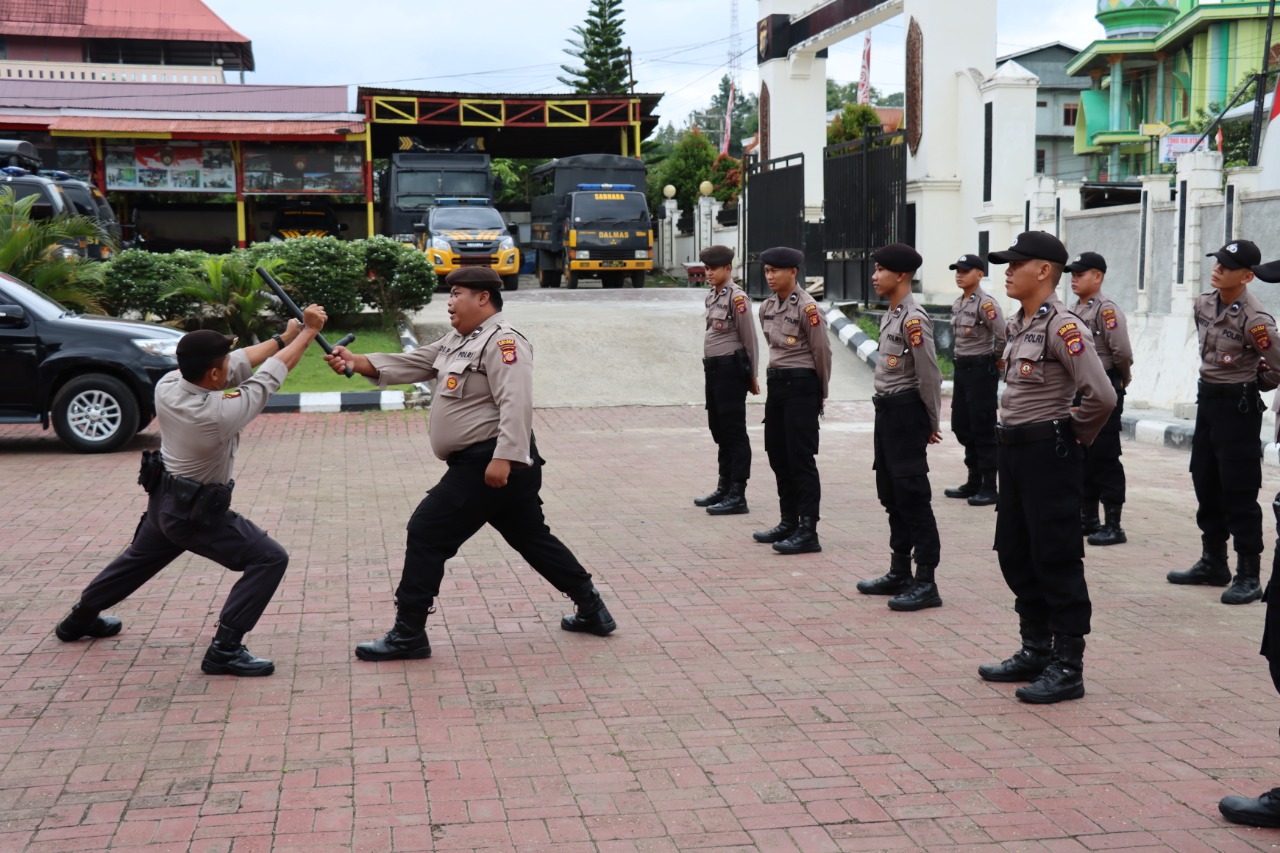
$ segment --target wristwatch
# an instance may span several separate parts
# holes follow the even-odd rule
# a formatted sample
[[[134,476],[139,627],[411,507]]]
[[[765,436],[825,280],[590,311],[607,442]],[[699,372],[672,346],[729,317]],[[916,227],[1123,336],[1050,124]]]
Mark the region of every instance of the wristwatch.
[[[270,337],[277,343],[279,349],[282,350],[286,347],[285,341],[280,334],[274,334]]]

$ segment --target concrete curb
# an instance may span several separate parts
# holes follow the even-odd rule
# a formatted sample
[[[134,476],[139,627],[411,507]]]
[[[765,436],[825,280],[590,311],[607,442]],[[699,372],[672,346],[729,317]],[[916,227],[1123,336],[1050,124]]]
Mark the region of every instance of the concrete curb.
[[[855,323],[847,318],[841,310],[832,303],[827,303],[824,310],[832,333],[862,360],[870,365],[874,369],[878,362],[878,344],[867,336]]]

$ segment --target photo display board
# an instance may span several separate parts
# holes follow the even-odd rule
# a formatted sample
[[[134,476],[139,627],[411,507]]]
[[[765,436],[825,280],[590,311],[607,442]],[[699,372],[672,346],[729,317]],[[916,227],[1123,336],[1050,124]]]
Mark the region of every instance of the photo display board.
[[[108,190],[132,190],[186,192],[235,192],[235,170],[230,144],[225,142],[202,142],[168,141],[106,146],[105,155],[106,178]]]
[[[272,143],[244,143],[244,194],[304,193],[309,192],[336,194],[363,194],[363,181],[364,153],[362,144],[352,143],[324,144]]]

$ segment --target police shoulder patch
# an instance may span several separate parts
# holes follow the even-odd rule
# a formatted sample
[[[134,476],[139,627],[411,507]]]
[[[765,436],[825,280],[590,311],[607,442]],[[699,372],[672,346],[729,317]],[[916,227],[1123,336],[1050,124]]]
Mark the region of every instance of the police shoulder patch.
[[[1250,333],[1253,337],[1259,349],[1266,350],[1270,348],[1272,344],[1267,328],[1266,324],[1258,324],[1250,328]]]
[[[903,327],[909,343],[911,347],[918,348],[922,346],[924,341],[924,334],[921,319],[917,317],[911,317],[904,322]]]
[[[811,303],[806,305],[804,309],[805,313],[812,313],[817,311],[817,307],[816,303]]]
[[[1101,312],[1105,327],[1110,330],[1114,330],[1118,325],[1118,319],[1114,308],[1104,308]]]
[[[504,338],[497,341],[503,363],[508,364],[512,364],[517,361],[516,348],[516,342],[514,338]]]
[[[1073,321],[1069,321],[1062,324],[1058,329],[1056,333],[1062,340],[1066,347],[1068,354],[1073,357],[1078,356],[1084,352],[1084,346],[1082,333],[1077,323]]]
[[[997,315],[997,309],[992,301],[989,300],[981,304],[981,308],[985,314],[988,320],[995,320]]]

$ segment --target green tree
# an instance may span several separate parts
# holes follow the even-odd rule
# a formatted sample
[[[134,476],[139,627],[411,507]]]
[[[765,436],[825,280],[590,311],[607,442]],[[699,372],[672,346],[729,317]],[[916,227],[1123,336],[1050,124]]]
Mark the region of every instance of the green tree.
[[[59,302],[89,313],[104,313],[99,302],[104,269],[100,263],[88,261],[67,247],[86,239],[96,239],[111,245],[114,241],[98,219],[80,216],[51,219],[32,219],[31,210],[37,200],[36,195],[17,200],[12,188],[0,186],[0,271],[14,276]]]
[[[238,252],[230,255],[209,256],[205,258],[201,272],[174,283],[160,294],[161,300],[181,296],[191,300],[186,325],[190,328],[214,327],[240,337],[243,341],[257,343],[267,327],[276,325],[272,300],[267,296],[265,283],[260,278],[254,264],[246,253]],[[280,259],[265,259],[257,263],[272,272],[283,263]]]
[[[827,144],[831,145],[856,139],[861,138],[866,127],[880,124],[879,115],[873,107],[851,103],[846,104],[842,112],[831,124],[827,130]]]
[[[891,107],[896,107],[900,108],[905,106],[905,93],[900,91],[872,100],[876,106]]]
[[[567,39],[572,48],[566,48],[564,52],[577,59],[582,67],[560,66],[568,76],[558,78],[559,82],[582,94],[619,94],[627,91],[630,79],[623,39],[622,0],[592,0],[585,23],[571,29],[578,37]]]
[[[728,206],[736,205],[741,188],[741,162],[737,159],[725,154],[720,154],[713,163],[711,180],[713,185],[713,196]]]
[[[386,322],[390,322],[399,312],[419,310],[429,303],[437,285],[437,278],[424,253],[407,244],[401,243],[384,236],[376,236],[361,240],[353,241],[355,250],[362,253],[367,273],[361,288],[361,296],[365,303],[381,311]]]
[[[1224,166],[1236,166],[1247,165],[1251,138],[1251,123],[1252,113],[1248,117],[1222,123]],[[1223,109],[1223,103],[1212,102],[1197,110],[1189,124],[1193,133],[1202,134],[1209,128]],[[1249,81],[1242,86],[1243,93],[1238,100],[1237,104],[1252,104],[1256,87],[1256,72],[1250,72],[1240,78]],[[1211,150],[1217,150],[1217,133],[1215,129],[1210,135],[1207,144]]]
[[[731,119],[729,155],[741,156],[743,139],[756,133],[758,129],[758,98],[756,94],[744,95],[740,90],[734,90],[734,107]],[[696,113],[691,116],[690,126],[698,124],[701,116],[705,115],[712,119],[712,126],[723,127],[723,120],[727,110],[731,82],[728,75],[723,75],[718,89],[705,113]],[[711,140],[719,148],[719,138]]]
[[[661,188],[668,184],[675,186],[677,202],[683,211],[692,211],[699,193],[698,188],[702,181],[711,179],[712,168],[717,156],[717,149],[696,126],[685,132],[675,145],[671,155],[659,166],[656,184],[658,194],[656,199],[650,194],[650,204],[661,203]],[[650,183],[651,191],[654,185]]]

